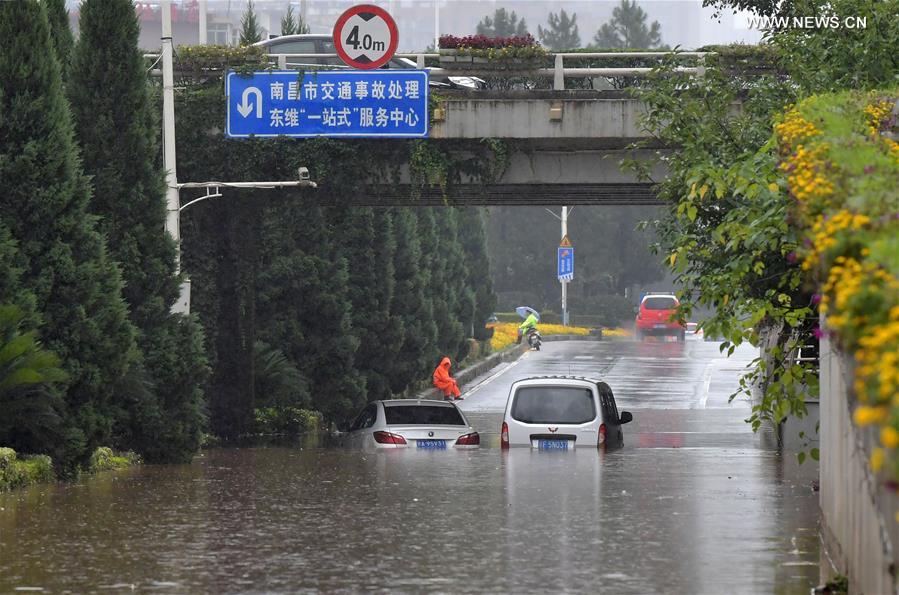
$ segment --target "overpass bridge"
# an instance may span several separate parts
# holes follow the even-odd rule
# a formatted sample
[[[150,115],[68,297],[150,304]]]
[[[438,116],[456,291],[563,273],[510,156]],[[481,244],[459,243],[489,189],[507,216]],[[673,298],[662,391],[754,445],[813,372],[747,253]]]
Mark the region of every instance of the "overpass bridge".
[[[465,177],[447,191],[447,197],[440,188],[423,189],[419,200],[426,203],[534,205],[563,204],[658,204],[659,200],[649,185],[619,167],[624,158],[650,161],[662,147],[650,145],[639,151],[626,150],[630,144],[647,137],[637,124],[644,105],[619,91],[563,90],[540,91],[466,92],[445,93],[432,117],[430,142],[453,141],[453,147],[464,147],[466,142],[479,144],[483,138],[505,140],[507,164],[498,179],[489,182]],[[403,202],[412,190],[404,184],[399,186],[377,185],[372,187],[369,202],[376,204]],[[652,179],[663,179],[666,174],[664,167],[653,165]],[[408,184],[408,168],[404,168],[404,181]]]
[[[368,205],[448,204],[471,205],[570,205],[593,204],[626,205],[661,203],[651,185],[620,169],[623,158],[655,162],[651,172],[653,180],[665,179],[666,169],[653,158],[669,148],[650,144],[640,151],[627,151],[628,145],[648,137],[638,124],[645,106],[622,91],[594,88],[611,86],[608,80],[647,76],[653,63],[675,56],[699,65],[678,67],[685,74],[703,76],[705,52],[573,52],[549,54],[553,67],[518,71],[500,70],[476,63],[450,69],[430,68],[431,76],[481,76],[495,82],[505,79],[504,90],[440,90],[437,105],[433,111],[429,142],[444,143],[463,155],[477,153],[473,147],[487,138],[506,141],[506,166],[497,180],[487,181],[466,177],[444,189],[430,186],[413,192],[408,164],[401,165],[400,183],[372,180],[366,191],[349,199],[353,204]],[[271,54],[270,60],[281,68],[306,68],[332,56],[320,54]],[[592,63],[633,58],[642,61],[644,67],[620,68],[595,67]],[[434,63],[440,54],[397,54],[414,61],[420,69]],[[590,67],[566,67],[565,61],[581,64],[589,60]],[[579,89],[565,89],[573,83]]]
[[[501,175],[489,181],[464,176],[446,188],[430,187],[414,189],[408,164],[400,164],[400,181],[386,171],[382,178],[369,180],[367,187],[355,197],[344,198],[352,204],[369,205],[453,204],[466,205],[504,204],[509,205],[660,204],[652,186],[620,168],[623,158],[653,162],[652,180],[663,180],[668,173],[655,157],[672,148],[649,144],[639,151],[626,150],[634,141],[648,140],[638,121],[646,106],[619,90],[594,88],[611,86],[609,80],[647,76],[653,69],[648,67],[621,68],[565,67],[565,60],[594,60],[632,58],[658,62],[673,55],[700,63],[707,53],[689,52],[591,52],[549,54],[555,67],[524,70],[498,70],[477,64],[455,69],[428,68],[432,76],[482,76],[501,83],[502,90],[439,90],[428,141],[464,157],[483,153],[481,144],[486,138],[504,141],[506,152]],[[271,64],[280,68],[321,69],[334,54],[269,54]],[[439,54],[397,54],[414,60],[419,68],[438,58]],[[703,66],[677,68],[683,73],[703,76]],[[578,89],[566,89],[566,81],[575,83]]]

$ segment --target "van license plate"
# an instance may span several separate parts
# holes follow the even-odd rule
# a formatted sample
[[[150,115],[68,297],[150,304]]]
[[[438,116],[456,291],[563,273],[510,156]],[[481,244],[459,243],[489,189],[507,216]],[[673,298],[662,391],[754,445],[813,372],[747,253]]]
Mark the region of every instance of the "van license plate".
[[[568,450],[568,440],[546,440],[542,439],[538,441],[538,450]]]
[[[417,440],[417,447],[419,448],[442,449],[446,449],[446,440],[436,440]]]

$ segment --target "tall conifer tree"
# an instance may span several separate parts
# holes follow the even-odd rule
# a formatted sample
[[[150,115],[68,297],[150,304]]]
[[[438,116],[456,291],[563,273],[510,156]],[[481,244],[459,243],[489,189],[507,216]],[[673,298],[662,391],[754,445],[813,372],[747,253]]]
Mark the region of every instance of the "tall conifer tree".
[[[432,302],[426,296],[429,273],[423,260],[416,215],[414,209],[400,208],[393,212],[394,229],[396,240],[396,255],[394,261],[396,280],[395,298],[392,302],[392,315],[401,318],[404,335],[399,353],[393,362],[390,375],[391,389],[394,393],[403,393],[411,384],[428,379],[428,375],[435,366],[437,329],[433,316]]]
[[[488,339],[492,332],[484,327],[487,318],[494,312],[496,301],[489,266],[485,217],[485,210],[477,207],[467,207],[459,210],[459,240],[465,255],[467,275],[466,287],[473,295],[473,310],[465,332],[471,332],[473,337],[479,340]]]
[[[69,16],[65,6],[65,0],[45,0],[50,28],[52,43],[61,67],[61,73],[64,80],[67,78],[74,42],[73,36],[69,22]]]
[[[359,339],[359,346],[355,356],[355,366],[366,379],[368,400],[390,398],[389,386],[385,377],[389,360],[401,339],[400,330],[390,324],[390,303],[393,293],[393,261],[392,235],[389,225],[382,217],[377,217],[377,230],[375,212],[373,208],[349,206],[337,209],[336,236],[339,242],[341,254],[348,262],[348,295],[351,307],[353,334]]]
[[[69,415],[62,423],[67,445],[61,463],[67,467],[86,459],[92,449],[111,438],[118,387],[139,355],[134,342],[134,329],[128,320],[117,269],[107,255],[102,238],[95,228],[95,220],[87,212],[90,191],[74,144],[71,117],[63,91],[59,65],[52,46],[45,4],[30,0],[0,3],[0,115],[0,176],[5,190],[0,195],[0,219],[7,225],[23,259],[21,283],[34,294],[44,325],[41,331],[45,346],[59,355],[71,380],[66,396]]]
[[[175,274],[175,245],[164,231],[165,220],[164,173],[156,161],[159,124],[152,108],[143,59],[138,46],[139,25],[131,0],[85,0],[81,6],[80,37],[74,53],[68,87],[77,135],[80,140],[85,173],[91,176],[95,193],[89,209],[98,216],[100,230],[106,236],[110,253],[120,264],[124,284],[123,295],[129,306],[131,319],[139,331],[138,344],[145,357],[147,391],[133,396],[150,402],[132,403],[130,408],[146,412],[149,417],[128,413],[134,445],[149,460],[186,460],[198,449],[202,422],[202,387],[206,372],[198,326],[182,315],[172,314],[170,310],[178,296],[179,278]]]

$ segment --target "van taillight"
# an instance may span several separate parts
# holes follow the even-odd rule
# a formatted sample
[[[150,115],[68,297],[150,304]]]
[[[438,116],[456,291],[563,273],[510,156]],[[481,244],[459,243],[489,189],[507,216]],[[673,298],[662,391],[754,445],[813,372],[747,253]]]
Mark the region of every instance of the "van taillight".
[[[404,437],[402,436],[382,431],[377,431],[373,433],[374,440],[380,444],[387,444],[404,445],[407,443]]]
[[[478,432],[473,433],[467,434],[459,437],[456,442],[456,445],[464,446],[465,445],[480,445],[480,438]]]
[[[598,436],[598,445],[603,445],[606,440],[607,430],[606,426],[603,422],[599,427]]]
[[[509,431],[508,424],[503,421],[501,429],[501,448],[509,448],[510,444],[509,443]]]

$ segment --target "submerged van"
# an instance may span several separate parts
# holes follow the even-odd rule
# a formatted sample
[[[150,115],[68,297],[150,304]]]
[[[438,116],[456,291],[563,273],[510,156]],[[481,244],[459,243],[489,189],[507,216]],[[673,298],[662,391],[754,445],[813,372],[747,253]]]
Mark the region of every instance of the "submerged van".
[[[581,377],[561,376],[545,376],[520,380],[513,383],[508,397],[501,429],[501,447],[506,448],[513,446],[526,446],[536,450],[569,450],[581,447],[619,447],[624,443],[621,426],[633,420],[630,412],[624,411],[619,414],[612,391],[608,385],[601,381]]]

